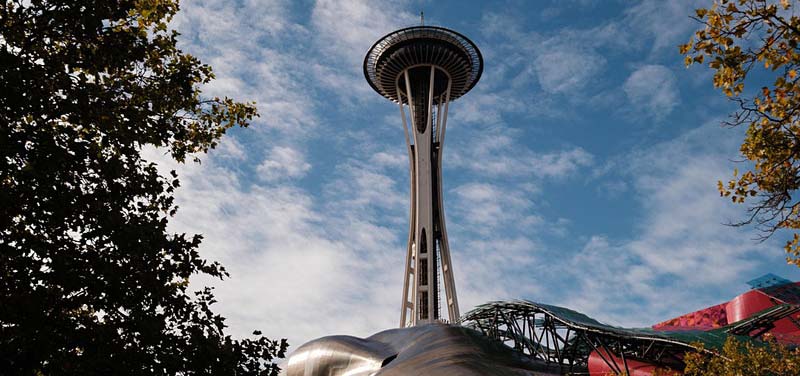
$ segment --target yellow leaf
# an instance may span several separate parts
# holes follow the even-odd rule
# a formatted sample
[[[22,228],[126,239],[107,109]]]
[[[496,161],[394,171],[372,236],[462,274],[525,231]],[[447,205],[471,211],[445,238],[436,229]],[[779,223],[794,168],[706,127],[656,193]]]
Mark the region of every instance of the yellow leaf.
[[[697,9],[696,12],[697,16],[702,19],[706,14],[707,13],[707,9],[699,8],[701,9]]]
[[[794,79],[796,77],[797,73],[795,70],[790,70],[788,73],[788,74],[791,79]]]

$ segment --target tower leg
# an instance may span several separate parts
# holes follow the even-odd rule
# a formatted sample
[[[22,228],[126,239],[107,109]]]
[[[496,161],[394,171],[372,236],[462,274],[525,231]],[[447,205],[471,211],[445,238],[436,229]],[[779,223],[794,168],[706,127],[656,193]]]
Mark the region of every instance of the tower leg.
[[[441,170],[442,172],[442,152],[443,150],[451,88],[451,81],[448,80],[447,88],[443,96],[445,101],[439,100],[439,108],[441,111],[441,103],[444,103],[444,112],[437,112],[437,130],[438,134],[437,141],[437,156],[436,160],[437,170],[437,193],[439,206],[438,211],[439,222],[440,252],[442,272],[442,277],[446,295],[446,304],[448,311],[448,317],[451,322],[458,322],[460,315],[453,270],[445,222],[445,216],[442,190],[443,192]]]
[[[416,195],[415,160],[414,145],[410,142],[409,133],[409,129],[402,101],[401,99],[399,106],[403,124],[409,159],[410,183],[410,202],[409,225],[409,233],[407,245],[407,251],[404,272],[403,292],[402,294],[401,309],[400,328],[416,325],[415,303],[416,299],[415,279],[416,253],[415,245],[416,213]],[[397,92],[400,93],[399,87]]]
[[[445,73],[434,66],[409,68],[402,73],[411,122],[407,124],[401,96],[401,109],[408,148],[411,173],[411,204],[409,236],[404,281],[401,326],[430,322],[441,320],[439,267],[441,266],[449,322],[458,321],[459,313],[443,211],[441,183],[441,147],[445,129],[450,87],[450,79]],[[437,74],[446,77],[447,87],[434,104]],[[409,130],[414,137],[408,136]]]

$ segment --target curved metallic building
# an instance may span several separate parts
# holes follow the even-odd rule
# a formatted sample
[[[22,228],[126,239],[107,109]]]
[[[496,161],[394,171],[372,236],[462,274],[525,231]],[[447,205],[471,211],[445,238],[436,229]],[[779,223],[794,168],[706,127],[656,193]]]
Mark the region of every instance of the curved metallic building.
[[[399,104],[408,149],[411,187],[410,223],[401,306],[400,328],[442,320],[439,279],[444,283],[445,303],[450,323],[457,321],[460,315],[447,236],[442,198],[442,181],[441,177],[442,155],[449,103],[467,93],[479,81],[483,68],[483,59],[476,45],[463,35],[445,28],[428,26],[418,26],[397,30],[383,37],[372,46],[365,57],[363,67],[365,77],[373,89],[383,96]]]
[[[434,323],[412,327],[387,330],[364,339],[347,336],[336,336],[324,337],[305,344],[298,348],[288,362],[287,376],[339,375],[358,376],[389,376],[412,375],[444,376],[457,375],[473,376],[486,375],[529,375],[533,376],[558,375],[558,369],[528,357],[469,328],[453,325]]]

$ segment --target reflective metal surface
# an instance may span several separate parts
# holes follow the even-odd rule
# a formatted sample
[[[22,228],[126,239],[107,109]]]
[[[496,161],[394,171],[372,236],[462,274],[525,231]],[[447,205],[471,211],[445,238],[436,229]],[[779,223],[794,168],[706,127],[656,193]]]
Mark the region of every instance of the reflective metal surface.
[[[324,337],[304,344],[288,359],[287,376],[307,376],[320,375],[329,376],[346,375],[350,376],[443,375],[555,375],[560,373],[542,363],[538,363],[502,344],[488,338],[476,331],[461,326],[441,324],[427,324],[413,327],[383,331],[365,339],[347,336],[336,336]]]
[[[329,336],[312,341],[304,345],[295,352],[289,360],[288,375],[347,375],[352,376],[371,375],[382,367],[387,360],[391,360],[396,353],[393,348],[381,342],[366,340],[350,336]]]

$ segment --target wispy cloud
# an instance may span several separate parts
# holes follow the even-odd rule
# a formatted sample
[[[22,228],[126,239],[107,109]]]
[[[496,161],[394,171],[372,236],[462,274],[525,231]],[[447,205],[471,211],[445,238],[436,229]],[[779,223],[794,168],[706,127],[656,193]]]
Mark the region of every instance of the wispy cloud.
[[[520,228],[543,223],[542,218],[530,214],[529,210],[533,204],[524,191],[507,191],[495,185],[484,183],[469,183],[457,187],[452,190],[456,198],[455,213],[462,223],[471,226],[472,232],[483,235],[487,235],[496,232],[500,226],[512,224]]]
[[[273,181],[303,177],[311,168],[311,165],[305,161],[304,155],[291,147],[281,146],[277,146],[272,148],[268,156],[256,169],[260,177],[267,181]]]
[[[544,49],[549,51],[537,56],[534,62],[536,69],[538,80],[543,90],[550,93],[569,93],[582,89],[601,72],[606,62],[603,57],[590,51],[582,50],[562,45],[545,45]]]
[[[670,69],[661,65],[644,65],[633,72],[623,84],[623,88],[633,108],[628,112],[640,118],[648,118],[660,120],[667,116],[680,102],[680,97],[674,75]]]
[[[626,166],[611,178],[629,180],[633,193],[632,197],[641,206],[643,214],[635,231],[630,238],[614,240],[600,234],[590,237],[581,251],[574,255],[567,270],[576,285],[563,298],[563,302],[614,324],[644,325],[732,297],[744,288],[743,282],[758,275],[756,270],[766,258],[780,265],[781,255],[780,248],[771,243],[755,244],[749,231],[724,226],[724,219],[742,215],[741,208],[732,206],[718,197],[714,181],[729,175],[729,155],[735,152],[735,134],[724,134],[713,122],[700,128],[688,132],[678,138],[623,155],[618,161]],[[707,143],[712,138],[721,142]]]
[[[712,135],[714,126],[680,135],[665,132],[654,139],[612,142],[628,134],[613,133],[612,123],[631,121],[614,110],[626,101],[668,122],[686,104],[662,56],[689,31],[682,18],[691,3],[644,1],[591,24],[560,24],[545,30],[529,19],[525,3],[509,4],[511,16],[487,10],[478,29],[462,30],[479,44],[486,60],[485,76],[472,92],[452,104],[444,155],[446,215],[462,311],[491,299],[519,297],[559,303],[617,323],[647,323],[739,291],[730,285],[765,261],[750,256],[767,248],[751,244],[746,233],[718,225],[736,212],[715,196],[713,181],[727,171],[727,151],[737,148]],[[171,225],[173,230],[204,234],[203,256],[225,263],[233,278],[223,283],[201,280],[217,286],[219,306],[234,334],[243,335],[258,327],[271,337],[288,336],[293,345],[327,334],[367,335],[397,325],[408,219],[408,162],[396,105],[389,105],[363,82],[360,59],[377,38],[397,28],[417,24],[408,2],[317,1],[308,9],[288,1],[203,1],[186,2],[174,23],[183,34],[180,45],[214,67],[218,78],[205,93],[257,101],[262,114],[251,129],[234,131],[199,165],[174,166],[154,151],[149,157],[179,171],[183,184],[177,195],[180,212]],[[571,214],[566,208],[590,171],[604,169],[590,178],[585,195],[602,202],[613,190],[638,225],[621,233],[606,233],[580,221],[583,213],[594,209],[590,205]],[[559,139],[543,144],[538,137],[551,137]],[[618,163],[608,162],[609,155],[619,156]],[[613,212],[604,221],[616,222]],[[646,145],[630,152],[630,145]],[[677,30],[665,30],[674,22]]]
[[[183,5],[172,25],[183,34],[178,46],[200,57],[214,68],[218,78],[204,88],[207,96],[228,96],[258,102],[262,118],[255,123],[295,135],[302,135],[319,123],[314,111],[314,100],[306,88],[308,74],[301,65],[295,64],[303,53],[303,45],[297,45],[292,48],[282,49],[275,43],[284,38],[301,38],[311,35],[307,28],[293,22],[288,10],[290,2],[281,0],[267,1],[233,1],[205,0]]]
[[[359,183],[345,194],[336,194],[342,199],[322,205],[302,189],[288,185],[265,187],[239,178],[235,172],[219,164],[225,156],[215,151],[200,164],[177,165],[153,149],[145,154],[151,160],[158,161],[163,169],[178,169],[182,184],[176,198],[180,211],[170,224],[172,231],[204,234],[203,256],[223,263],[233,277],[222,282],[197,277],[192,283],[215,285],[219,305],[215,308],[227,318],[233,334],[244,335],[257,328],[272,337],[288,336],[294,345],[325,334],[341,332],[363,335],[394,324],[394,306],[400,295],[391,287],[400,285],[401,272],[393,273],[403,253],[396,232],[375,221],[380,216],[362,215],[371,209],[373,199],[382,199],[385,205],[395,205],[397,200],[387,193],[394,188],[375,174],[361,174],[356,170],[348,171],[346,179],[354,178]],[[355,311],[365,315],[361,320],[350,320]]]
[[[621,21],[628,26],[632,40],[642,46],[647,45],[650,49],[649,53],[666,54],[675,54],[679,43],[686,43],[692,31],[698,27],[697,23],[689,17],[695,8],[711,6],[706,2],[698,0],[663,1],[655,0],[642,1],[626,10],[625,16]]]
[[[402,263],[403,247],[394,226],[403,221],[406,201],[396,191],[394,179],[347,158],[324,164],[334,168],[317,174],[336,171],[329,179],[312,188],[313,193],[300,184],[300,178],[315,173],[309,147],[321,122],[319,107],[329,106],[331,98],[351,95],[364,86],[357,67],[343,73],[340,69],[362,55],[373,39],[385,30],[366,25],[354,33],[345,26],[388,21],[389,15],[371,10],[368,17],[358,11],[367,4],[338,4],[321,2],[303,18],[313,18],[309,25],[301,25],[289,2],[227,1],[210,0],[185,3],[174,24],[182,34],[180,46],[213,66],[218,80],[204,89],[207,95],[227,95],[242,100],[256,100],[262,116],[250,130],[236,130],[198,165],[174,165],[154,150],[148,157],[180,172],[182,184],[176,199],[180,209],[170,228],[178,232],[203,233],[201,252],[205,257],[222,262],[233,277],[221,283],[196,278],[193,283],[215,285],[219,304],[215,308],[227,318],[233,335],[245,335],[255,328],[274,338],[288,336],[294,346],[315,337],[333,333],[367,335],[379,329],[396,325],[396,310],[402,273],[394,266]],[[375,164],[394,169],[402,158],[385,150],[372,153]],[[378,214],[386,209],[395,219]],[[351,320],[354,314],[362,315],[360,320]],[[385,24],[386,32],[394,26]]]
[[[416,25],[416,17],[404,9],[402,2],[361,0],[355,1],[344,1],[322,0],[316,2],[312,10],[310,23],[315,33],[312,43],[323,52],[321,61],[314,66],[314,73],[317,78],[343,98],[350,99],[354,97],[360,99],[367,98],[378,99],[364,83],[361,68],[364,56],[373,43],[386,34],[399,28]]]
[[[520,177],[524,176],[536,178],[564,178],[593,163],[592,155],[580,147],[573,147],[546,153],[536,152],[517,142],[516,134],[521,131],[506,127],[496,127],[492,129],[483,129],[479,134],[472,138],[467,138],[469,144],[456,144],[453,155],[448,161],[449,165],[467,169],[472,172],[491,177]]]
[[[413,26],[418,22],[418,18],[404,8],[402,2],[382,1],[369,1],[363,0],[342,2],[329,0],[321,0],[316,3],[312,11],[311,23],[320,34],[319,38],[320,44],[326,51],[337,57],[348,59],[345,65],[359,68],[367,49],[382,36],[401,27]]]
[[[382,167],[387,168],[407,168],[409,162],[407,155],[398,153],[390,153],[385,151],[381,151],[373,154],[370,159],[371,164]]]
[[[618,111],[623,90],[635,105],[640,105],[662,118],[674,108],[680,97],[671,74],[656,67],[668,68],[653,62],[667,56],[677,55],[677,44],[686,42],[697,24],[688,17],[694,7],[703,5],[697,1],[655,1],[647,0],[632,5],[619,14],[592,22],[567,25],[543,32],[523,17],[510,11],[484,14],[483,31],[486,38],[492,41],[485,54],[500,61],[493,67],[492,78],[506,87],[505,96],[523,102],[520,111],[534,117],[540,117],[572,119],[584,109]],[[561,1],[549,10],[550,14],[576,11],[573,7],[591,9],[598,8],[594,3],[564,5]],[[630,65],[642,67],[626,80],[617,72]],[[647,85],[655,89],[656,93],[647,93]]]

